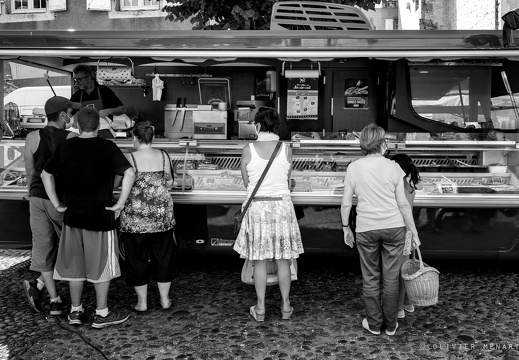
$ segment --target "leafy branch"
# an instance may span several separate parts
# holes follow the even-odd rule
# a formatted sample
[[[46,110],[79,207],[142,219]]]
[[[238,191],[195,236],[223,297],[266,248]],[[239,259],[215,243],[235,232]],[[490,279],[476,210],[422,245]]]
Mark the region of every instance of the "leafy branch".
[[[165,19],[174,22],[182,22],[188,20],[193,26],[192,30],[268,30],[270,27],[270,19],[273,6],[277,0],[169,0],[162,10],[167,13]],[[379,4],[383,0],[330,0],[326,3],[331,3],[349,5],[354,5],[365,10],[375,10],[375,4]]]

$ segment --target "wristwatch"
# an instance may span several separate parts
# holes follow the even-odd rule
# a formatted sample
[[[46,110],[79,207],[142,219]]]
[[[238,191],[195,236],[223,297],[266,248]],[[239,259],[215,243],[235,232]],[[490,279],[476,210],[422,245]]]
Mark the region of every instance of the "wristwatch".
[[[343,223],[342,227],[345,228],[350,226],[348,225],[344,225]]]

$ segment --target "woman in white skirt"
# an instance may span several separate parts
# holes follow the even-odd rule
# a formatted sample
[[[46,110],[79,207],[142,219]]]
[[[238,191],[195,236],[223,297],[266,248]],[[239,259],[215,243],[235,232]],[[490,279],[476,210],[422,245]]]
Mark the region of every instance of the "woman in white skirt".
[[[281,310],[282,319],[289,320],[293,312],[289,298],[291,282],[290,262],[304,252],[300,232],[290,194],[289,185],[292,157],[291,147],[282,144],[246,213],[243,219],[241,228],[233,249],[238,252],[243,259],[254,260],[253,278],[258,302],[250,308],[250,313],[256,321],[264,321],[265,315],[265,296],[267,281],[267,260],[276,261],[279,284],[282,299]],[[245,146],[242,151],[241,164],[242,177],[249,197],[254,189],[270,158],[279,140],[278,129],[280,122],[279,114],[273,108],[260,108],[255,117],[255,129],[258,136],[256,141]]]

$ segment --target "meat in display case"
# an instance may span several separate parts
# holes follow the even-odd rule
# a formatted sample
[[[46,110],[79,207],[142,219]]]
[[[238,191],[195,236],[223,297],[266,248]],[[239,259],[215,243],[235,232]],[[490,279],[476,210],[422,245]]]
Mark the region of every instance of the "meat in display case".
[[[0,199],[8,199],[21,200],[27,191],[27,183],[24,159],[23,157],[24,149],[24,141],[18,140],[0,140]]]
[[[435,257],[519,258],[519,226],[519,152],[517,139],[507,139],[499,141],[424,141],[406,140],[407,136],[389,134],[387,158],[399,152],[408,154],[418,167],[421,177],[416,194],[413,211],[422,244],[422,253]],[[171,191],[175,204],[175,216],[177,220],[177,234],[186,238],[205,239],[205,244],[229,243],[234,238],[232,216],[247,197],[240,170],[241,149],[250,141],[236,140],[156,139],[153,146],[167,150],[175,172],[175,184]],[[324,248],[347,252],[342,241],[342,228],[339,208],[342,199],[344,178],[348,164],[363,156],[358,142],[349,133],[346,141],[338,133],[335,138],[327,139],[298,139],[286,142],[292,147],[293,155],[290,188],[306,249]],[[0,145],[0,199],[22,200],[27,193],[23,156],[24,142],[20,140],[1,140]],[[124,152],[134,151],[131,142],[127,140],[114,140]],[[201,231],[193,236],[193,229]]]

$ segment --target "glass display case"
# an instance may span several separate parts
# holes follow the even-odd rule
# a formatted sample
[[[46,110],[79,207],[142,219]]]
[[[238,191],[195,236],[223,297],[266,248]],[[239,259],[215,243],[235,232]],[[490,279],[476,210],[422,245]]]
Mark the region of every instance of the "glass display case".
[[[388,158],[397,153],[405,153],[412,157],[420,172],[421,180],[418,186],[413,211],[421,239],[423,253],[429,256],[452,257],[519,258],[518,238],[519,232],[519,142],[514,138],[517,134],[504,134],[492,139],[469,135],[453,136],[445,135],[433,137],[429,134],[388,134]],[[202,240],[206,244],[233,239],[232,216],[247,197],[240,171],[241,150],[249,142],[237,140],[180,140],[156,139],[154,146],[165,150],[169,153],[175,173],[175,184],[171,192],[176,206],[177,232],[188,241]],[[343,244],[341,222],[339,209],[343,191],[343,181],[348,164],[363,155],[355,134],[333,134],[318,137],[295,136],[288,143],[293,149],[293,169],[290,182],[292,197],[299,219],[305,248],[327,248],[348,251]],[[0,145],[0,199],[23,199],[27,192],[23,156],[24,140],[1,140]],[[127,140],[115,140],[123,151],[133,151],[132,143]],[[193,222],[198,223],[194,232]]]

